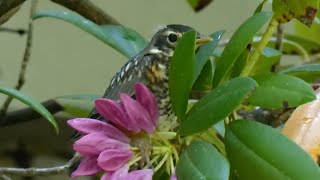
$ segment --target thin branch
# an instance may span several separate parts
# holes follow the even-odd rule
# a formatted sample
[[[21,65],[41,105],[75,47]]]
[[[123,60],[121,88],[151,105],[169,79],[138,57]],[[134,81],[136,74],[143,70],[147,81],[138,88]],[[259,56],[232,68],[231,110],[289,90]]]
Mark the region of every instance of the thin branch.
[[[0,180],[13,180],[11,178],[5,175],[0,175]]]
[[[0,32],[12,33],[17,34],[21,36],[25,34],[27,31],[24,29],[14,29],[12,28],[0,27]]]
[[[88,19],[89,19],[97,24],[101,25],[104,24],[109,24],[120,25],[120,23],[115,19],[101,9],[90,1],[88,0],[50,0],[65,7],[78,13]]]
[[[3,126],[7,126],[17,124],[19,123],[31,121],[42,117],[41,115],[32,109],[33,108],[27,107],[29,108],[26,108],[10,112],[8,112],[5,116],[0,119],[0,127]],[[64,108],[55,101],[56,100],[51,99],[42,103],[43,106],[52,114],[54,114],[60,112],[64,110]]]
[[[9,19],[17,12],[18,12],[21,6],[26,0],[0,0],[0,25],[7,21]]]
[[[89,0],[51,0],[51,1],[60,5],[66,7],[66,8],[76,12],[99,25],[104,24],[109,24],[120,25],[120,23],[115,19],[111,16],[95,5]],[[26,0],[0,0],[0,24],[4,23],[5,22],[9,19],[18,11],[21,6]]]
[[[282,47],[283,41],[282,42],[284,35],[284,28],[283,24],[279,23],[277,27],[276,40],[275,45],[275,49],[276,49],[280,51],[281,51]]]
[[[66,163],[65,165],[47,168],[9,168],[11,167],[0,168],[0,174],[7,175],[26,176],[44,176],[55,175],[64,174],[68,172],[70,166],[74,164],[76,162],[81,158],[78,154],[75,154],[73,158]]]
[[[30,58],[32,44],[33,32],[33,24],[32,17],[35,12],[38,0],[32,0],[30,11],[29,19],[28,30],[26,45],[25,49],[24,54],[21,65],[19,76],[17,83],[15,86],[16,91],[17,90],[20,90],[23,86],[25,82],[25,77],[26,71]],[[9,106],[13,99],[13,97],[9,96],[8,97],[5,101],[0,111],[0,117],[4,117],[9,107]]]

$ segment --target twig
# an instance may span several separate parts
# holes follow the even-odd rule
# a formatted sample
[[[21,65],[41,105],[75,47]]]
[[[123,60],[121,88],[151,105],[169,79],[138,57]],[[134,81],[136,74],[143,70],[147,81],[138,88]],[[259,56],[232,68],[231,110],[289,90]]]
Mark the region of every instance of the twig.
[[[3,27],[0,27],[0,32],[4,32],[17,34],[22,36],[23,35],[27,32],[25,29],[15,29]]]
[[[275,47],[276,50],[281,51],[282,49],[284,34],[284,25],[282,23],[278,23],[277,28],[276,36]],[[276,72],[277,69],[279,65],[280,61],[278,61],[278,62],[272,65],[271,72]]]
[[[284,36],[284,30],[283,32],[284,27],[283,24],[279,23],[277,27],[276,40],[275,45],[275,49],[277,50],[281,50],[282,48],[282,43],[283,45],[282,41]]]
[[[89,19],[97,24],[101,25],[104,24],[109,24],[120,25],[120,23],[115,19],[106,13],[101,9],[97,6],[92,3],[91,1],[87,0],[50,0],[65,7],[78,13],[88,19]]]
[[[0,180],[13,180],[11,178],[5,175],[0,175]]]
[[[19,76],[18,81],[15,87],[16,90],[20,90],[24,84],[25,83],[25,79],[26,69],[29,62],[32,43],[33,33],[33,24],[32,17],[36,9],[37,4],[37,0],[32,0],[30,11],[29,19],[28,30],[26,45],[23,58],[22,61]],[[4,116],[6,113],[9,106],[13,99],[13,97],[9,96],[8,97],[5,101],[0,111],[0,117],[4,117]]]
[[[104,24],[110,24],[119,25],[120,23],[115,19],[88,0],[51,0],[51,1],[67,8],[78,13],[83,16],[99,25]],[[26,0],[0,0],[0,24],[4,23],[6,21],[12,17],[19,9],[21,6]]]
[[[65,165],[47,168],[9,168],[11,167],[0,168],[0,174],[7,175],[27,176],[45,176],[54,175],[63,174],[68,172],[70,166],[76,162],[81,158],[78,154],[75,154],[73,158],[66,163]]]
[[[0,24],[2,24],[12,17],[20,8],[21,6],[26,0],[0,0]]]
[[[8,112],[5,116],[0,119],[0,127],[3,126],[7,126],[17,124],[19,123],[31,121],[39,118],[42,117],[41,115],[32,109],[33,108],[27,107],[29,108],[26,108],[14,111]],[[51,99],[42,103],[43,106],[52,114],[54,114],[64,110],[64,108],[55,101],[56,100]]]

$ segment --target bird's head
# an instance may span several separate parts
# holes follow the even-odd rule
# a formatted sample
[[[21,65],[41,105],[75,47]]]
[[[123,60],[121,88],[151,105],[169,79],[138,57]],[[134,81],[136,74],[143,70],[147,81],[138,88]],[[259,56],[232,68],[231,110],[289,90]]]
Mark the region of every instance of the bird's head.
[[[183,35],[185,33],[191,30],[193,30],[194,29],[188,26],[175,24],[171,24],[166,26],[158,31],[153,37],[151,41],[149,46],[150,50],[150,53],[164,53],[168,55],[168,56],[172,56],[178,41]],[[196,48],[197,48],[201,45],[211,41],[213,40],[210,37],[201,35],[201,34],[197,32],[196,43]]]

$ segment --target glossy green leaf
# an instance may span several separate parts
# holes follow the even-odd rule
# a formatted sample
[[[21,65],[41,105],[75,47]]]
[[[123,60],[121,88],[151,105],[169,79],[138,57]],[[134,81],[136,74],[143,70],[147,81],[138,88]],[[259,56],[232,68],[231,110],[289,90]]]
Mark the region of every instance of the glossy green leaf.
[[[228,180],[229,176],[230,169],[229,164],[225,157],[220,154],[214,147],[214,146],[206,142],[202,141],[194,141],[187,147],[180,157],[176,167],[176,175],[178,179],[185,180],[185,179],[196,180],[204,179],[209,180]]]
[[[277,180],[313,180],[320,179],[320,170],[317,164],[313,161],[309,155],[302,150],[299,146],[276,130],[257,122],[245,120],[236,120],[228,125],[226,128],[226,135],[225,135],[227,155],[231,165],[231,169],[234,170],[239,177],[239,179],[249,180],[254,179]]]
[[[293,76],[298,77],[304,80],[309,82],[313,82],[319,79],[320,79],[320,64],[304,64],[306,65],[301,65],[292,67],[281,71],[280,73],[287,74]]]
[[[267,1],[268,0],[264,0],[258,5],[259,6],[255,9],[254,14],[258,13],[262,11],[263,7]]]
[[[249,102],[251,105],[264,107],[265,108],[282,108],[295,107],[302,104],[306,103],[315,99],[315,94],[313,90],[308,83],[298,78],[291,76],[283,74],[266,74],[264,75],[257,75],[253,77],[259,85],[258,87],[249,98]]]
[[[146,46],[146,42],[144,38],[138,33],[131,29],[121,26],[110,25],[106,25],[100,26],[89,20],[81,16],[74,13],[64,11],[52,10],[47,10],[45,11],[40,11],[36,13],[33,17],[33,19],[37,19],[45,17],[49,17],[59,19],[70,23],[78,27],[92,35],[110,46],[124,55],[129,58],[135,55],[140,51]]]
[[[251,46],[252,45],[251,42],[247,46],[238,57],[235,62],[231,70],[231,74],[230,75],[232,78],[237,77],[240,75],[242,71],[246,64],[249,57]]]
[[[209,59],[203,68],[200,75],[198,77],[196,81],[193,86],[192,91],[201,92],[209,92],[211,90],[212,86],[213,75],[212,64],[210,60]]]
[[[172,59],[170,63],[169,76],[169,93],[172,104],[173,111],[174,111],[178,118],[184,117],[187,109],[188,99],[190,91],[192,87],[192,81],[194,69],[195,59],[194,48],[195,50],[195,45],[196,31],[189,31],[184,34],[179,40],[174,53]]]
[[[297,19],[304,24],[310,27],[316,15],[318,7],[319,0],[285,0],[287,1],[279,0],[273,0],[272,3],[273,12],[275,13],[275,16],[279,22],[284,23],[288,22],[292,19],[295,18]]]
[[[85,94],[82,94],[78,95],[70,95],[57,97],[55,100],[56,100],[58,104],[59,104],[63,107],[65,112],[75,117],[87,117],[94,107],[94,100],[98,98],[100,98],[101,97],[97,95]]]
[[[272,72],[274,65],[276,65],[280,60],[281,56],[281,52],[280,52],[277,50],[272,48],[266,47],[263,51],[258,61],[255,65],[252,71],[251,75],[266,74]]]
[[[197,12],[201,10],[210,4],[213,0],[187,0],[188,3],[192,8],[195,12]]]
[[[200,132],[206,130],[216,123],[225,118],[237,108],[241,103],[257,86],[256,82],[252,79],[248,77],[238,77],[240,78],[235,78],[219,86],[205,96],[194,105],[180,124],[179,129],[179,133],[182,135],[189,135]]]
[[[200,47],[196,54],[195,71],[194,69],[193,83],[194,83],[200,74],[203,68],[207,62],[217,46],[223,35],[225,31],[221,30],[223,31],[218,31],[214,33],[211,35],[210,36],[213,40],[213,41],[203,45]]]
[[[15,89],[2,85],[0,87],[0,93],[2,93],[12,97],[31,107],[34,110],[40,114],[50,122],[54,127],[57,134],[59,133],[59,128],[54,117],[53,116],[41,103],[26,95],[21,93],[22,92],[18,91]]]
[[[221,56],[220,60],[216,62],[216,66],[214,76],[213,83],[213,87],[215,87],[220,84],[226,74],[228,74],[235,61],[236,61],[239,56],[247,46],[252,40],[254,36],[265,23],[271,18],[272,14],[273,13],[267,12],[261,12],[254,15],[241,25],[233,35],[230,40],[230,41],[225,48]]]

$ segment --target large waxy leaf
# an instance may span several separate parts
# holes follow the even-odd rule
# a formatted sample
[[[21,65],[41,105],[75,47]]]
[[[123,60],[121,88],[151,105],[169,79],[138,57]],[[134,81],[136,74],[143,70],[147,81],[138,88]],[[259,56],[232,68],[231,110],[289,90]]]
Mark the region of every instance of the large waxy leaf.
[[[257,75],[253,77],[259,85],[257,89],[253,93],[248,100],[251,105],[264,107],[265,108],[280,108],[295,107],[302,104],[306,103],[315,99],[315,94],[313,90],[308,83],[298,78],[292,76],[281,74],[266,74],[264,75]]]
[[[273,4],[272,5],[275,16],[279,22],[284,23],[288,22],[289,21],[294,18],[298,19],[299,21],[308,26],[312,26],[311,25],[316,15],[318,7],[319,0],[273,0]]]
[[[194,48],[195,50],[195,45],[196,31],[189,31],[184,34],[179,40],[175,50],[174,54],[170,63],[169,76],[169,91],[170,97],[172,104],[173,110],[179,119],[180,118],[184,117],[187,109],[188,99],[190,91],[192,87],[192,81],[194,69],[195,59]]]
[[[194,83],[200,74],[203,68],[207,62],[217,46],[223,35],[225,31],[221,30],[223,31],[218,31],[210,35],[210,36],[213,40],[213,41],[203,45],[200,47],[196,54],[195,70],[194,71],[193,83]]]
[[[213,0],[187,0],[188,4],[193,8],[193,10],[197,12],[201,10],[210,4]]]
[[[21,92],[9,87],[1,85],[0,88],[0,93],[2,93],[17,99],[29,106],[34,110],[40,114],[45,118],[54,126],[56,133],[59,133],[59,129],[55,119],[52,115],[41,103],[26,95],[21,93]]]
[[[247,46],[252,40],[254,36],[263,25],[271,18],[272,14],[273,13],[265,12],[259,12],[261,13],[257,13],[251,17],[238,28],[231,38],[230,41],[225,48],[223,52],[218,62],[217,60],[214,76],[213,83],[213,87],[215,87],[221,83],[221,82],[228,73],[231,68],[239,56]]]
[[[236,109],[241,103],[257,86],[256,82],[252,79],[247,77],[238,77],[240,78],[235,78],[219,86],[207,95],[205,96],[192,107],[186,116],[181,123],[179,127],[179,133],[182,135],[189,135],[203,131],[209,128],[214,124],[218,122],[226,117]]]
[[[135,55],[140,51],[146,46],[146,42],[142,36],[133,30],[122,26],[108,25],[104,25],[102,26],[98,25],[91,21],[85,18],[74,13],[62,11],[55,10],[47,11],[40,11],[35,14],[33,19],[37,19],[45,17],[50,17],[60,19],[64,21],[68,22],[76,26],[89,33],[110,46],[124,55],[129,58]]]
[[[309,82],[313,82],[319,79],[320,79],[320,64],[304,64],[306,65],[301,65],[292,67],[281,71],[280,73],[288,74],[294,76],[298,77],[304,80]]]
[[[198,77],[195,83],[193,84],[192,91],[199,92],[203,92],[205,93],[210,91],[212,87],[212,81],[213,77],[212,64],[210,60],[209,59],[203,68],[200,75]]]
[[[87,117],[94,107],[94,100],[95,100],[101,97],[100,96],[87,94],[83,94],[79,95],[73,95],[61,96],[56,98],[57,103],[64,107],[64,111],[69,114],[76,117]]]
[[[231,169],[235,171],[239,178],[244,180],[255,179],[278,180],[283,179],[293,180],[320,179],[320,170],[316,163],[299,147],[293,142],[274,129],[265,125],[253,121],[237,120],[227,125],[226,130],[226,135],[225,135],[227,155],[231,165]]]
[[[202,179],[211,180],[228,180],[230,170],[228,161],[210,144],[206,142],[200,141],[196,141],[189,145],[186,149],[182,154],[177,164],[176,171],[176,175],[178,179],[191,179],[198,180]]]

